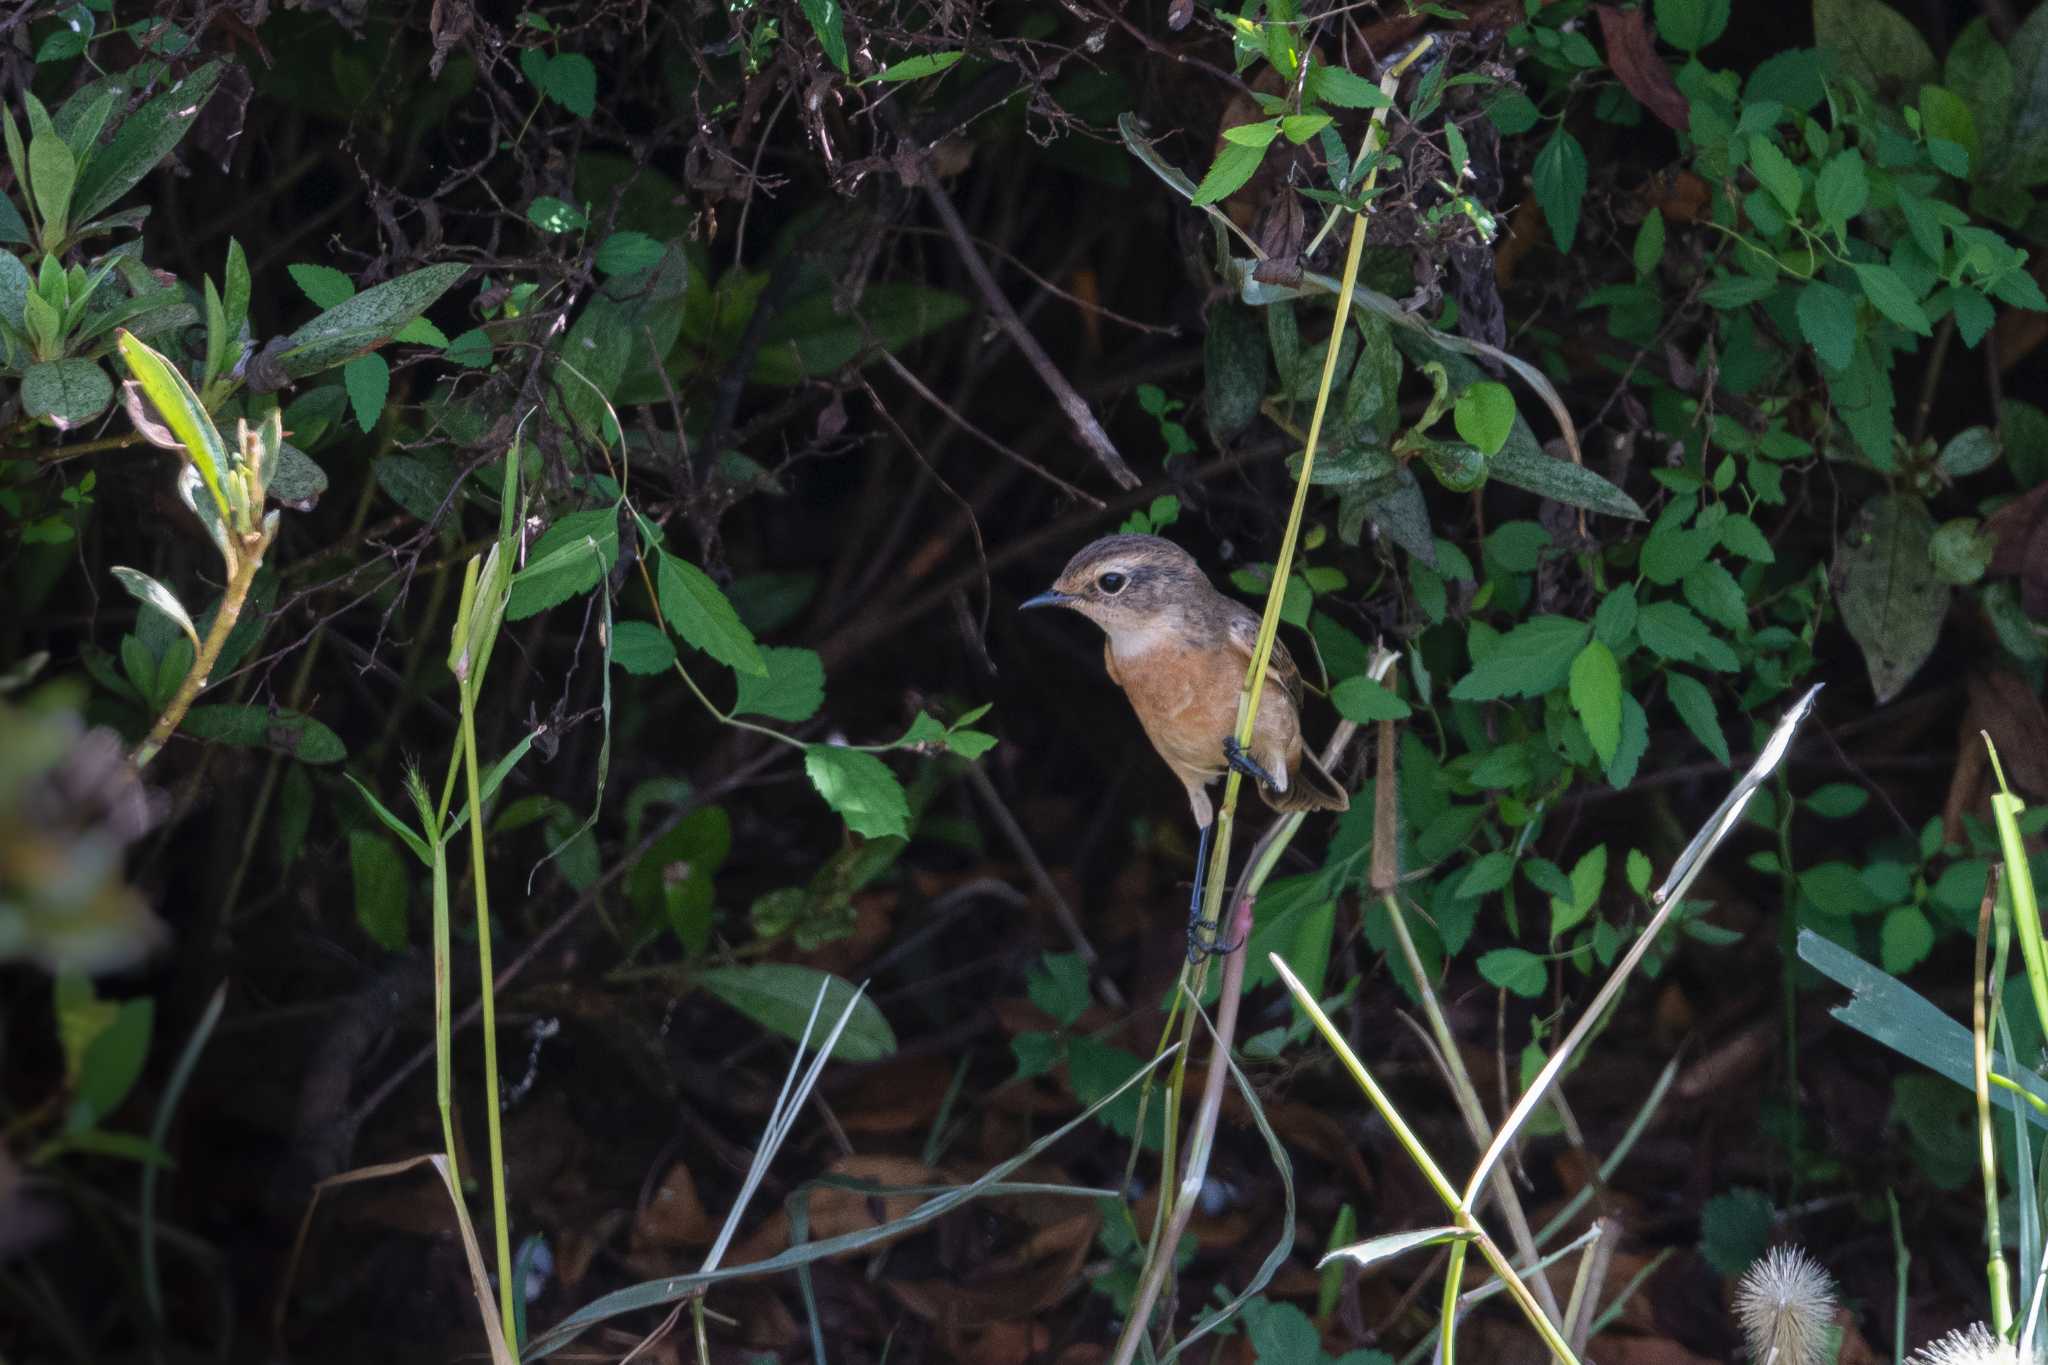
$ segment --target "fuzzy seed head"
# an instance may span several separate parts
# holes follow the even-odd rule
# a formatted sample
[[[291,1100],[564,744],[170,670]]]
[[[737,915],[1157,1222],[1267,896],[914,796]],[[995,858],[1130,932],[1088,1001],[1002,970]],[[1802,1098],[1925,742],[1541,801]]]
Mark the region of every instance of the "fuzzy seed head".
[[[1760,1365],[1817,1365],[1824,1357],[1835,1306],[1835,1289],[1829,1274],[1800,1248],[1781,1245],[1770,1250],[1747,1270],[1736,1289],[1735,1308],[1753,1361]]]
[[[1983,1324],[1979,1323],[1950,1333],[1919,1348],[1909,1359],[1909,1365],[2039,1365],[2039,1355],[2029,1350],[2024,1356],[2015,1345],[2002,1341]]]

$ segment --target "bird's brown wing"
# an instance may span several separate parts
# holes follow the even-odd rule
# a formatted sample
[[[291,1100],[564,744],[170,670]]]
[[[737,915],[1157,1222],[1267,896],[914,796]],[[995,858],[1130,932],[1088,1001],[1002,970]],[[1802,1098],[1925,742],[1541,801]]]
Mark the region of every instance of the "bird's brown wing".
[[[1276,636],[1268,662],[1267,677],[1269,685],[1279,686],[1296,709],[1300,708],[1303,695],[1303,681],[1298,669],[1284,645]],[[1260,618],[1240,606],[1231,616],[1228,633],[1229,641],[1248,667],[1254,653]]]

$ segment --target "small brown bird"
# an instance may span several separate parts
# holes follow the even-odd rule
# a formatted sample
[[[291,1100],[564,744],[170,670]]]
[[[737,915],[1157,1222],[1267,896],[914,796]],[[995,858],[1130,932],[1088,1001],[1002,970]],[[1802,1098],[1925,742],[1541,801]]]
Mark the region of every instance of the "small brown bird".
[[[1153,746],[1184,785],[1200,834],[1190,927],[1191,951],[1228,951],[1235,946],[1203,941],[1203,881],[1215,812],[1206,786],[1233,766],[1254,779],[1266,803],[1277,811],[1346,810],[1349,796],[1305,748],[1300,731],[1301,675],[1284,646],[1275,639],[1248,753],[1235,740],[1238,701],[1258,635],[1259,617],[1248,607],[1216,591],[1193,557],[1176,545],[1156,536],[1123,534],[1101,538],[1077,552],[1049,590],[1022,603],[1023,608],[1062,606],[1078,611],[1105,629],[1105,660],[1110,677],[1123,688]]]

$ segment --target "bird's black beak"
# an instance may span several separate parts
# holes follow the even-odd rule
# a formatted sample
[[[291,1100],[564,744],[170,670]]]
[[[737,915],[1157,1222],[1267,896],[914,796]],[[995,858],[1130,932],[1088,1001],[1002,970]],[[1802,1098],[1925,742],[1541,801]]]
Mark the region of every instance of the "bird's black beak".
[[[1053,606],[1065,606],[1076,600],[1072,595],[1053,590],[1048,590],[1021,603],[1019,610]]]

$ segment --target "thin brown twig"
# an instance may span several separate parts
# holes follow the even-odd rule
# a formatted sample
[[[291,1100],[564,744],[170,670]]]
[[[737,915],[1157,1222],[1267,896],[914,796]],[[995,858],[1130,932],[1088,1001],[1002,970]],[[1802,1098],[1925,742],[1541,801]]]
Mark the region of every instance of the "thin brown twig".
[[[1051,472],[977,427],[935,393],[889,351],[881,350],[880,357],[912,390],[942,412],[958,427],[1023,468],[1058,487],[1062,492],[1099,510],[1105,506],[1102,500]]]
[[[1124,490],[1139,486],[1139,476],[1128,466],[1089,407],[1023,323],[1006,296],[1002,292],[949,197],[927,172],[923,189],[997,324],[1004,329],[1054,397],[1082,442]]]

